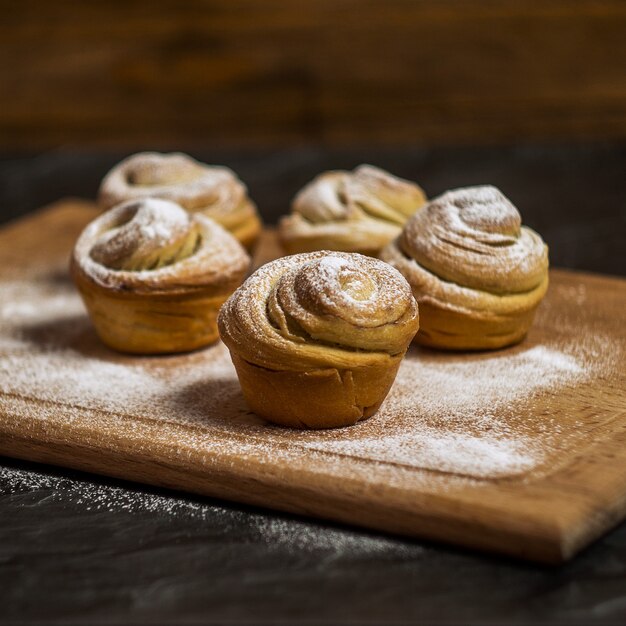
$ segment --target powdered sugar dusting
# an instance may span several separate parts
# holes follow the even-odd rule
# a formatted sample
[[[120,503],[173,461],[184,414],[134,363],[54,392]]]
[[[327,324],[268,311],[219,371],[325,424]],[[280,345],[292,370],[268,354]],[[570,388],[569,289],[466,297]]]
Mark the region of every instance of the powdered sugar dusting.
[[[326,433],[303,433],[297,436],[308,447],[361,456],[375,460],[474,477],[497,477],[521,474],[538,466],[547,460],[561,436],[560,428],[548,415],[536,420],[523,417],[523,408],[533,396],[546,391],[552,393],[585,380],[592,374],[593,368],[589,366],[589,353],[580,352],[578,357],[543,345],[471,357],[422,351],[413,348],[403,362],[394,386],[375,419],[359,424],[347,431],[330,431]]]
[[[371,312],[373,307],[392,310],[393,304],[411,297],[410,288],[401,275],[388,265],[370,257],[358,256],[358,264],[350,259],[331,253],[313,261],[317,271],[304,273],[311,292],[331,306],[337,301],[341,302],[342,306],[359,307]],[[376,276],[380,277],[377,281],[371,280]]]
[[[0,392],[62,403],[68,421],[94,420],[85,410],[101,409],[130,418],[144,416],[174,426],[181,445],[197,450],[207,445],[220,446],[215,434],[225,435],[229,452],[241,450],[242,456],[261,448],[269,461],[283,454],[301,455],[330,454],[339,465],[355,457],[378,462],[388,467],[415,468],[479,479],[519,475],[545,464],[563,447],[574,428],[555,419],[547,405],[533,409],[534,398],[552,396],[611,372],[619,349],[603,336],[567,331],[567,321],[559,318],[557,330],[545,334],[544,343],[529,342],[508,350],[472,355],[446,354],[411,348],[401,367],[394,387],[376,417],[352,427],[330,431],[290,431],[267,425],[247,411],[227,350],[221,343],[190,355],[155,358],[126,357],[105,349],[97,339],[70,282],[44,280],[0,282]],[[245,445],[227,435],[232,432],[252,437]],[[28,419],[47,419],[44,411]]]
[[[304,267],[304,277],[315,293],[325,295],[330,301],[340,298],[350,302],[352,306],[363,306],[372,307],[374,303],[368,300],[374,300],[379,308],[391,308],[392,303],[411,297],[410,287],[400,273],[393,267],[376,259],[358,254],[340,256],[341,253],[322,251],[318,258],[313,257]],[[315,269],[310,272],[306,270],[309,266]],[[363,294],[369,294],[366,299]]]
[[[510,439],[497,436],[486,436],[480,437],[459,433],[445,433],[438,429],[423,427],[418,430],[391,435],[370,436],[360,439],[328,443],[325,448],[346,454],[353,454],[361,456],[365,453],[370,460],[388,461],[393,457],[393,462],[409,466],[414,465],[417,458],[421,458],[420,466],[432,470],[470,476],[492,476],[523,472],[536,466],[541,459],[539,450],[533,448],[533,441],[523,437]]]
[[[337,256],[331,254],[324,257],[319,260],[319,264],[321,268],[327,269],[336,273],[346,268],[348,264],[346,260]]]
[[[172,202],[155,198],[148,198],[138,201],[132,200],[118,206],[111,217],[105,217],[103,225],[101,219],[92,224],[88,232],[94,231],[92,245],[88,253],[92,260],[110,269],[148,269],[141,266],[136,267],[138,258],[149,259],[148,265],[152,266],[156,264],[155,257],[164,247],[178,244],[178,250],[169,252],[171,259],[177,260],[186,239],[195,238],[192,222],[187,212],[178,205]],[[132,267],[125,267],[134,258]],[[104,227],[103,232],[97,232]]]
[[[547,275],[548,265],[548,250],[540,236],[529,228],[521,226],[521,217],[517,210],[499,190],[491,186],[463,188],[449,191],[431,201],[423,211],[418,211],[407,223],[400,238],[401,254],[396,243],[392,243],[380,257],[401,269],[414,287],[419,286],[419,291],[430,295],[443,293],[441,300],[458,305],[457,296],[467,297],[471,303],[476,291],[497,294],[520,294],[536,290],[537,295]]]
[[[423,547],[390,537],[378,536],[342,528],[336,528],[325,524],[322,532],[311,522],[258,511],[248,512],[242,517],[239,510],[174,494],[162,494],[153,490],[147,491],[128,486],[122,487],[115,484],[94,482],[65,475],[30,471],[17,467],[0,467],[0,492],[5,498],[30,493],[29,503],[38,498],[64,503],[68,501],[82,506],[83,510],[93,515],[112,513],[129,515],[148,513],[164,518],[190,519],[211,524],[225,532],[235,524],[239,529],[246,528],[249,535],[265,542],[270,550],[282,550],[313,553],[323,559],[338,553],[344,554],[348,552],[405,556],[422,552]]]

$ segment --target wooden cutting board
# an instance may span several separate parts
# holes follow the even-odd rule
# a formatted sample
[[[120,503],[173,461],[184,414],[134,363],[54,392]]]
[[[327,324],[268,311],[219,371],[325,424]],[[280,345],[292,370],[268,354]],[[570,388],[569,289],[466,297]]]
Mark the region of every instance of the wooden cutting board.
[[[553,270],[551,286],[529,337],[519,346],[489,354],[444,354],[411,347],[387,401],[375,417],[354,427],[322,432],[293,431],[267,425],[247,411],[227,352],[222,343],[186,356],[137,358],[115,354],[100,344],[65,271],[69,252],[78,232],[95,215],[92,205],[68,199],[0,231],[0,454],[42,462],[353,524],[546,562],[563,562],[625,517],[626,507],[626,280]],[[272,233],[266,233],[256,262],[278,254]]]

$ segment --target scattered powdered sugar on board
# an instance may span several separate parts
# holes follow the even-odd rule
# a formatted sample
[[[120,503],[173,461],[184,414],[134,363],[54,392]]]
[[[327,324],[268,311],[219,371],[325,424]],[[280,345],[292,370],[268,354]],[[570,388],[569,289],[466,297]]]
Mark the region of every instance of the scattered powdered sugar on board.
[[[508,350],[470,355],[455,355],[411,348],[402,364],[394,387],[376,416],[353,427],[328,431],[291,431],[268,425],[247,411],[227,349],[221,343],[190,355],[142,358],[118,355],[105,348],[98,340],[71,283],[39,281],[0,282],[0,392],[63,404],[68,421],[94,420],[83,409],[99,409],[132,418],[144,416],[217,434],[228,441],[229,451],[237,450],[238,440],[227,438],[234,428],[239,434],[251,435],[272,454],[279,455],[286,445],[295,453],[305,455],[320,452],[463,476],[477,479],[506,477],[525,473],[545,462],[556,447],[560,426],[548,415],[530,416],[528,405],[541,391],[551,394],[589,379],[603,365],[599,355],[609,354],[610,339],[584,332],[578,339],[572,331],[565,340],[557,335],[543,346],[528,342]],[[46,419],[44,411],[31,419]],[[197,446],[203,445],[198,434]]]
[[[239,510],[188,497],[149,490],[92,481],[59,474],[24,469],[20,467],[0,466],[0,498],[40,493],[42,499],[63,503],[68,501],[82,506],[84,511],[94,514],[102,513],[153,514],[166,518],[189,519],[215,525],[226,532],[236,524],[240,534],[245,527],[255,537],[267,544],[269,549],[317,553],[321,555],[352,552],[372,555],[383,553],[389,557],[390,551],[398,556],[414,554],[423,551],[422,547],[396,539],[371,535],[367,533],[324,525],[322,530],[316,522],[289,518],[257,511],[241,516]]]
[[[376,460],[398,463],[405,465],[414,465],[418,460],[418,466],[429,469],[476,477],[503,475],[522,472],[533,468],[540,460],[540,452],[533,448],[532,442],[525,438],[508,439],[497,436],[475,436],[456,433],[446,433],[436,429],[424,427],[417,432],[409,430],[396,435],[381,433],[377,436],[327,443],[324,448],[345,454],[352,454]]]
[[[407,368],[401,369],[392,403],[397,405],[403,396],[412,395],[421,410],[432,415],[470,414],[475,418],[490,414],[493,410],[534,392],[561,386],[584,376],[585,368],[577,359],[563,352],[544,346],[535,346],[527,349],[517,350],[513,353],[497,352],[490,355],[472,356],[470,361],[461,359],[457,356],[429,354],[426,368]],[[417,398],[415,389],[423,388],[423,392]],[[422,375],[426,377],[426,386],[420,380]],[[392,411],[401,407],[391,406]],[[418,363],[410,359],[411,364]]]
[[[375,419],[358,424],[349,431],[330,431],[315,434],[303,433],[298,435],[310,447],[366,457],[372,459],[475,477],[495,477],[523,473],[543,462],[550,443],[547,427],[535,438],[514,424],[520,419],[513,415],[508,420],[502,417],[527,398],[540,391],[555,390],[584,379],[590,372],[574,357],[542,345],[512,353],[498,352],[491,355],[459,356],[411,350],[401,367],[393,388]]]
[[[136,492],[116,485],[105,485],[52,474],[11,467],[0,467],[0,491],[3,496],[29,492],[53,490],[52,497],[61,500],[67,495],[71,496],[74,502],[84,505],[86,510],[115,512],[124,511],[160,512],[175,514],[180,511],[192,516],[202,512],[203,504],[168,497],[160,494]]]

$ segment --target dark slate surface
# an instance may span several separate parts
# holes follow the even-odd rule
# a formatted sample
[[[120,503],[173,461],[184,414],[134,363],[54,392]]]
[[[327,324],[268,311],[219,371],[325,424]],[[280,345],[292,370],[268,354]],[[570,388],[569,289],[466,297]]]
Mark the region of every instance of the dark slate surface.
[[[566,566],[548,568],[380,535],[298,518],[0,458],[0,622],[225,623],[624,623],[626,619],[626,525],[622,525]],[[295,149],[265,154],[200,154],[196,156],[232,165],[246,181],[269,222],[282,212],[297,187],[323,168],[352,166],[362,161],[374,162],[404,176],[418,178],[431,195],[453,186],[482,182],[496,183],[520,206],[526,220],[549,240],[554,264],[626,275],[626,256],[622,248],[626,233],[626,146],[605,145],[507,148],[329,152],[321,149]],[[0,158],[0,215],[4,221],[68,194],[92,197],[103,172],[121,156],[61,152]]]
[[[425,621],[431,623],[618,623],[626,618],[626,525],[613,532],[569,564],[558,568],[547,568],[339,527],[268,512],[17,462],[5,459],[0,474],[0,594],[4,619],[77,621],[164,622],[299,622],[364,623]]]

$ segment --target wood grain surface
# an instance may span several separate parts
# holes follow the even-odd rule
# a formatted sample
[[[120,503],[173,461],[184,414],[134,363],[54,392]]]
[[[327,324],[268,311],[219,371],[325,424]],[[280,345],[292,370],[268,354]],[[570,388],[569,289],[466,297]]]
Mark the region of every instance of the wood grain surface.
[[[521,401],[511,427],[546,434],[546,424],[557,442],[543,461],[527,471],[498,476],[461,475],[407,463],[380,461],[366,455],[337,453],[315,441],[310,445],[297,433],[257,424],[250,428],[244,421],[209,419],[190,423],[172,418],[164,420],[134,408],[130,399],[125,411],[106,410],[61,396],[42,386],[35,374],[19,393],[5,391],[12,385],[9,375],[0,382],[0,450],[2,454],[314,516],[410,536],[417,536],[544,562],[559,562],[569,558],[622,519],[626,513],[626,340],[623,333],[623,312],[626,305],[626,281],[554,270],[551,289],[528,340],[519,350],[550,344],[552,337],[575,322],[580,336],[571,338],[575,343],[602,336],[610,340],[592,357],[598,362],[611,364],[577,385],[537,395],[529,402]],[[92,206],[76,201],[66,201],[10,226],[0,232],[0,303],[9,324],[19,322],[20,301],[7,302],[9,282],[38,285],[48,294],[39,301],[42,312],[54,304],[55,293],[70,289],[65,270],[69,248],[82,227],[95,213]],[[55,351],[75,349],[66,328],[54,326],[54,342],[42,346],[41,328],[13,351],[4,341],[0,365],[13,367],[15,377],[26,381],[20,368],[28,367],[30,352],[52,358]],[[89,333],[81,336],[93,351],[84,364],[120,365],[132,374],[131,362],[104,350]],[[259,261],[277,254],[272,236],[266,236]],[[424,363],[449,357],[421,353],[408,356]],[[475,365],[491,356],[456,355],[457,363],[468,359]],[[175,361],[180,365],[202,359],[202,352]],[[141,367],[163,369],[166,365],[145,361]],[[87,319],[70,319],[71,324],[88,327]],[[209,397],[206,408],[218,414],[222,407],[211,407]],[[350,428],[338,436],[350,439]]]
[[[219,143],[268,145],[297,141],[334,143],[393,142],[468,142],[485,144],[533,138],[622,138],[626,136],[626,5],[620,0],[437,0],[364,0],[267,1],[251,0],[162,0],[157,7],[150,1],[79,3],[68,0],[1,2],[0,41],[0,148],[40,148],[63,145],[140,146],[170,147]]]

